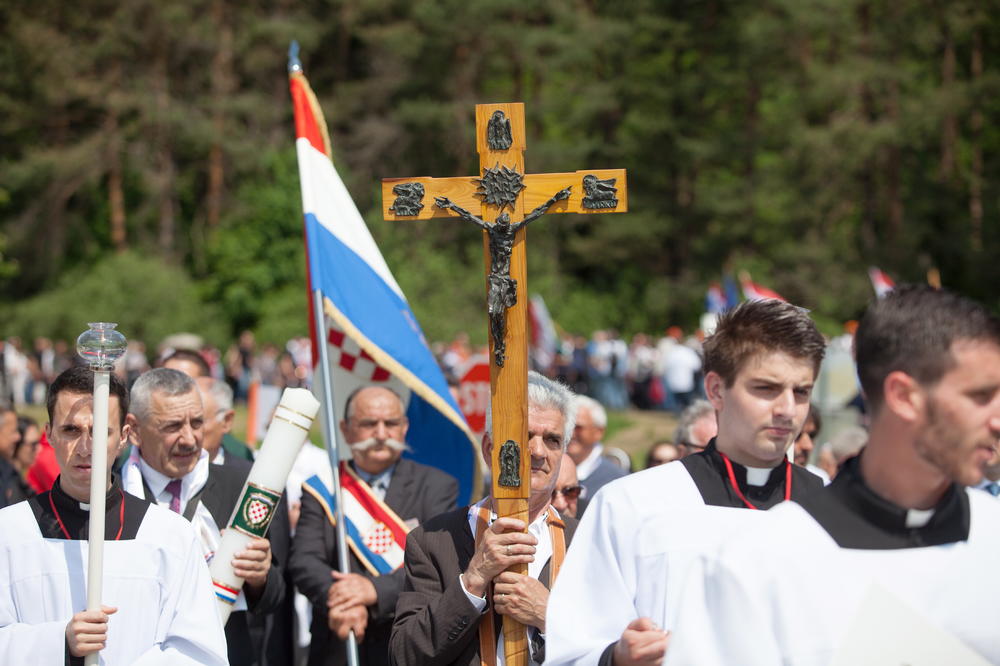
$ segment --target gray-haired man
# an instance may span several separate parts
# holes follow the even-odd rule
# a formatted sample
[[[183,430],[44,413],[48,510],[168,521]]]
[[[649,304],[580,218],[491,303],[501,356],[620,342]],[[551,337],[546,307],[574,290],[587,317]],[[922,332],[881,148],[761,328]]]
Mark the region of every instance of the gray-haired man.
[[[529,524],[513,518],[496,518],[491,495],[474,505],[441,515],[408,535],[405,562],[406,578],[397,606],[390,647],[392,662],[398,665],[435,664],[467,664],[494,663],[503,650],[502,630],[495,629],[494,614],[511,616],[528,627],[531,663],[541,663],[544,659],[545,611],[552,572],[557,571],[576,526],[576,520],[559,514],[549,505],[559,474],[561,461],[573,429],[575,410],[570,390],[533,372],[528,374],[528,451],[531,457],[531,489],[528,512]],[[482,446],[484,460],[490,465],[493,444],[488,423]],[[504,571],[513,564],[528,564],[528,576]],[[486,646],[488,654],[480,655],[480,645]]]
[[[198,386],[192,378],[177,370],[158,368],[141,375],[131,389],[131,405],[127,421],[132,430],[136,445],[122,471],[123,485],[128,492],[168,507],[191,521],[201,541],[207,561],[213,556],[248,474],[248,469],[209,464],[209,453],[203,449],[205,414]],[[287,657],[287,648],[251,639],[247,611],[261,616],[279,610],[288,589],[277,562],[273,561],[269,539],[257,537],[233,561],[234,572],[245,580],[243,591],[226,626],[229,659],[232,664],[257,664],[264,653],[276,661]],[[281,501],[269,531],[269,538],[279,537],[288,540],[287,510]]]

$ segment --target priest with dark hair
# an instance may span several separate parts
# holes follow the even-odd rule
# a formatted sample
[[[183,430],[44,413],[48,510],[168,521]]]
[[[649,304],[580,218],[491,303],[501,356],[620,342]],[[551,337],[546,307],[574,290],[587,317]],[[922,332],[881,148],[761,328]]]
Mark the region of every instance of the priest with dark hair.
[[[100,651],[104,664],[227,664],[226,645],[209,574],[194,532],[182,517],[123,491],[119,480],[109,469],[128,439],[129,427],[124,423],[129,400],[123,383],[111,374],[108,431],[96,444],[107,447],[108,474],[102,610],[86,611],[86,579],[93,420],[93,371],[79,366],[61,373],[49,387],[47,436],[54,449],[60,472],[51,490],[0,511],[0,654],[6,664],[82,664],[85,656]]]

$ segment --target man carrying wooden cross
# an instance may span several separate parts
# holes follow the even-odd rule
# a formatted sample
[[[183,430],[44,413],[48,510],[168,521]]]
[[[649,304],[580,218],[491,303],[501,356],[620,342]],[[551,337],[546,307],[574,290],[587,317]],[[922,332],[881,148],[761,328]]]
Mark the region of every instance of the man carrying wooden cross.
[[[528,442],[531,490],[527,520],[496,516],[493,494],[478,503],[435,517],[408,534],[405,558],[405,582],[397,603],[390,645],[391,661],[398,666],[453,664],[476,666],[496,663],[503,636],[500,617],[512,618],[528,627],[529,660],[537,665],[544,660],[545,613],[551,584],[555,579],[578,521],[549,506],[564,452],[573,430],[573,395],[563,386],[533,372],[528,375]],[[489,465],[495,444],[488,431],[483,440],[483,456]],[[513,565],[528,566],[528,576],[506,570]]]
[[[526,145],[523,103],[476,105],[476,132],[481,172],[478,177],[383,179],[383,216],[388,220],[427,219],[435,217],[459,217],[483,227],[491,337],[491,444],[488,450],[492,472],[491,507],[500,518],[514,518],[516,523],[497,522],[507,530],[524,530],[532,521],[529,497],[535,498],[535,454],[529,446],[530,409],[527,382],[527,319],[525,225],[547,212],[605,213],[624,212],[627,208],[624,170],[595,170],[548,174],[524,174],[524,154]],[[503,620],[505,666],[526,666],[531,658],[525,628],[514,615],[506,614]],[[525,560],[510,560],[508,572],[524,576],[530,572]],[[423,196],[433,196],[439,205],[423,206]],[[478,218],[467,211],[477,206],[482,210]],[[551,471],[558,474],[558,456]],[[444,662],[451,662],[459,655],[451,654]],[[483,221],[488,218],[497,219],[493,225]],[[442,585],[457,585],[457,578]]]

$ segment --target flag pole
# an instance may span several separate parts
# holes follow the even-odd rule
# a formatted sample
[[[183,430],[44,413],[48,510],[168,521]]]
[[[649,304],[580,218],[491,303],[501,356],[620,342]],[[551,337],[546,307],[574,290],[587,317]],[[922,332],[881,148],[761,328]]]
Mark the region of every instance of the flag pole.
[[[317,345],[319,349],[319,375],[320,399],[323,405],[323,422],[326,434],[326,449],[332,469],[333,495],[335,499],[335,525],[337,545],[337,558],[340,571],[344,573],[350,573],[350,565],[343,512],[342,495],[339,472],[339,442],[337,425],[334,409],[334,397],[330,372],[326,319],[324,314],[323,295],[319,289],[314,289],[313,294],[314,314],[317,333]],[[348,666],[359,666],[357,640],[352,630],[348,636],[346,643]]]

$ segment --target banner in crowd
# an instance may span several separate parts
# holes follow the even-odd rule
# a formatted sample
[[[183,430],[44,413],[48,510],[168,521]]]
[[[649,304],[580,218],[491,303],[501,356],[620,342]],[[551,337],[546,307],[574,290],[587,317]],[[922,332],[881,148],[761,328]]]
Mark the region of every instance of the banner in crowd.
[[[749,301],[774,299],[783,301],[787,300],[775,291],[757,283],[753,282],[749,274],[745,271],[740,274],[740,280],[744,298]]]
[[[877,297],[882,298],[891,291],[895,286],[895,282],[884,272],[876,267],[870,267],[868,270],[869,277]]]
[[[441,469],[455,477],[460,485],[459,504],[470,500],[481,486],[477,444],[449,390],[445,379],[404,296],[332,162],[329,134],[317,101],[299,65],[289,76],[294,109],[297,151],[304,213],[309,287],[323,292],[324,312],[314,313],[309,297],[315,363],[319,363],[316,344],[329,344],[331,378],[334,386],[335,413],[341,418],[347,396],[358,386],[375,384],[390,387],[402,396],[409,422],[407,458]],[[317,340],[316,316],[325,316],[328,333],[327,340]]]

